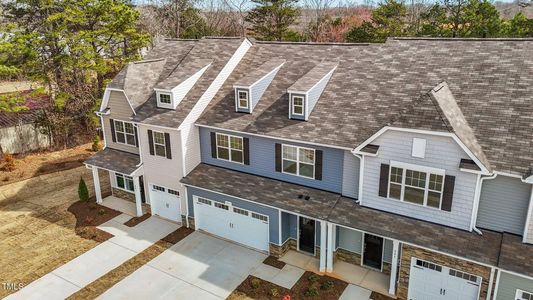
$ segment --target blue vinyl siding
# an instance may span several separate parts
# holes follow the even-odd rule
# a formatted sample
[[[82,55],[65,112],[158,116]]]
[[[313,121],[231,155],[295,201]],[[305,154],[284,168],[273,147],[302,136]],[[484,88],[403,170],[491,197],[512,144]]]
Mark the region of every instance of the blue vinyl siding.
[[[189,217],[194,217],[194,196],[202,197],[210,200],[223,203],[227,201],[231,202],[233,206],[259,213],[269,217],[269,235],[270,243],[279,244],[279,211],[273,208],[242,200],[237,198],[232,197],[192,187],[187,187],[187,197],[189,213]]]
[[[225,132],[221,130],[214,130],[206,128],[200,128],[201,157],[203,162],[209,164],[266,177],[310,187],[338,193],[342,193],[342,183],[344,151],[339,149],[320,147],[298,143],[291,143],[268,138]],[[275,143],[286,144],[311,148],[323,151],[322,180],[315,180],[275,171]],[[211,151],[210,132],[218,132],[241,136],[249,138],[250,152],[250,165],[245,165],[212,158]]]

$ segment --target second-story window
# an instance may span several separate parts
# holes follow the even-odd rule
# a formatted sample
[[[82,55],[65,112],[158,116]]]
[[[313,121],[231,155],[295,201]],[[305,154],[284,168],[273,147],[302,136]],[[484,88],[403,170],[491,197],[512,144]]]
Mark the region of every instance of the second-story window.
[[[238,94],[238,108],[247,109],[248,109],[249,106],[248,93],[247,91],[239,90],[237,94]]]
[[[428,170],[409,168],[408,166],[392,165],[391,164],[389,182],[389,198],[435,208],[440,209],[441,207],[444,182],[444,176],[443,172],[439,172]]]
[[[227,160],[232,162],[243,163],[244,159],[243,150],[243,138],[241,137],[223,134],[217,133],[216,136],[216,143],[217,157],[218,159]]]
[[[304,115],[304,97],[300,96],[293,96],[292,99],[292,114],[295,115]]]
[[[155,155],[165,157],[167,156],[166,149],[165,137],[164,133],[155,131],[153,131],[153,142]]]
[[[115,138],[117,143],[125,144],[134,146],[136,145],[135,136],[135,131],[133,123],[125,122],[117,120],[114,120],[114,122]]]
[[[171,104],[171,96],[170,94],[166,94],[160,93],[159,96],[159,102],[163,104]]]
[[[294,146],[286,145],[282,145],[282,167],[283,173],[287,173],[310,178],[314,178],[315,164],[315,150],[313,149]]]

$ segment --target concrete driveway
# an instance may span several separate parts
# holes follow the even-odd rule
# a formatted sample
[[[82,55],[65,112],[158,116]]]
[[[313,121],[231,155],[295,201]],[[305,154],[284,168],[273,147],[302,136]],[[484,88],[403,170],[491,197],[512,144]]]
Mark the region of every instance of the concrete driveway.
[[[267,255],[211,236],[197,231],[164,252],[101,295],[99,299],[184,299],[224,299],[250,274],[260,265]]]

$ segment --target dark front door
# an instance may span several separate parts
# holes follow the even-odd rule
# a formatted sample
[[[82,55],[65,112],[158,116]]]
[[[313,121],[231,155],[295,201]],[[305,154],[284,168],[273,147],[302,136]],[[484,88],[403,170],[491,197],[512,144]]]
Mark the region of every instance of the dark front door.
[[[365,234],[364,237],[363,263],[363,265],[376,269],[381,270],[382,263],[383,245],[383,238],[368,234]]]
[[[315,221],[304,217],[299,217],[299,241],[298,239],[299,246],[299,250],[313,255],[315,254]]]
[[[146,203],[145,192],[144,187],[144,183],[143,176],[140,176],[139,179],[140,190],[141,196],[141,201],[142,203]]]

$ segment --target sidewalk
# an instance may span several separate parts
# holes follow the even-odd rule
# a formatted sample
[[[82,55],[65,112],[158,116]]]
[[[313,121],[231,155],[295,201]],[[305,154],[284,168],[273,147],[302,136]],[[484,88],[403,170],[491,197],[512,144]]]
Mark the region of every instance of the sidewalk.
[[[122,214],[99,226],[100,229],[111,233],[115,236],[28,285],[18,292],[7,297],[6,299],[64,299],[115,268],[152,245],[181,226],[177,224],[169,222],[156,217],[152,217],[131,228],[122,224],[132,217]]]

